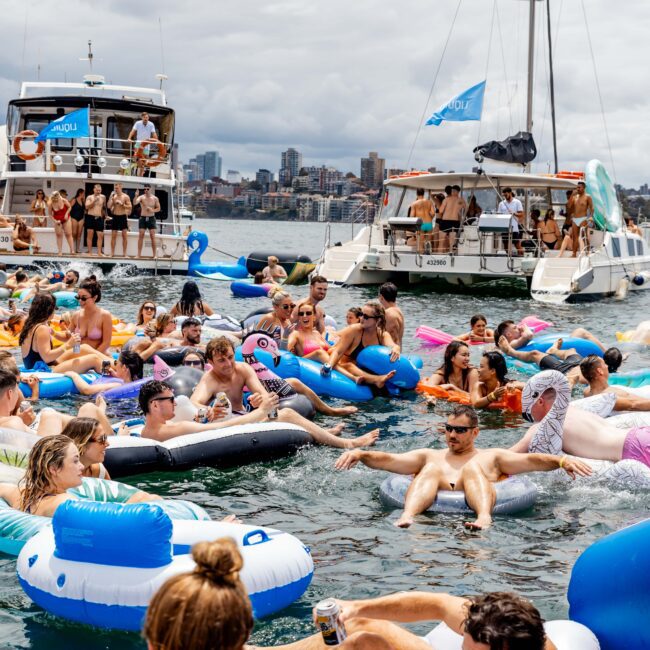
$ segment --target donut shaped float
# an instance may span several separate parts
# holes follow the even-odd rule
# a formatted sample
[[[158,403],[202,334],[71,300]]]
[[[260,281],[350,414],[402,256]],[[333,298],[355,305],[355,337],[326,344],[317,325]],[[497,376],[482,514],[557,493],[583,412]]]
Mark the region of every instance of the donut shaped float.
[[[537,488],[526,476],[514,476],[495,483],[496,503],[492,513],[497,514],[515,514],[532,508],[537,500]],[[413,481],[411,476],[392,474],[380,484],[380,498],[384,504],[394,508],[403,508],[407,491]],[[426,512],[443,513],[472,513],[473,511],[466,502],[464,492],[456,491],[440,490],[437,495],[436,499]]]

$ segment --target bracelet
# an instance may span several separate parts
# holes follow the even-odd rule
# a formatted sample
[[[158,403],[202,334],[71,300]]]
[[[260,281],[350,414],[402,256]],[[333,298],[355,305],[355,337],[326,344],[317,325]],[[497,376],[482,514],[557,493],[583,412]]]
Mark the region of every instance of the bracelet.
[[[559,462],[559,468],[563,468],[563,466],[567,458],[567,456],[565,455],[563,456],[562,456]]]
[[[492,403],[495,399],[495,394],[493,390],[492,392],[487,395],[488,403]]]

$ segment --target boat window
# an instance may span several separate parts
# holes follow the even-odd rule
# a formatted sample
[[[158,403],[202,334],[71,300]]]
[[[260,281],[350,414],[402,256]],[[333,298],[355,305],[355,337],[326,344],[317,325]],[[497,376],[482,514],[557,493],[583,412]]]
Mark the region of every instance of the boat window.
[[[108,117],[106,125],[107,130],[106,153],[126,154],[129,153],[128,143],[126,141],[135,120],[131,117],[120,116],[116,117]]]
[[[384,202],[382,209],[382,221],[396,216],[400,206],[400,204],[405,193],[405,189],[401,187],[391,186],[386,186],[383,200]],[[411,203],[406,203],[407,207]]]
[[[25,118],[25,130],[32,130],[38,133],[51,122],[58,118],[58,116],[34,115],[27,115]],[[72,146],[73,140],[69,139],[53,139],[55,140],[50,140],[52,153],[56,151],[72,151]]]
[[[643,256],[643,242],[640,240],[636,240],[636,245],[637,255],[641,256],[642,254]]]
[[[615,237],[611,237],[612,250],[613,256],[619,258],[621,257],[621,249],[620,242],[619,238]]]
[[[628,253],[629,256],[634,256],[635,254],[635,243],[633,239],[627,239]]]

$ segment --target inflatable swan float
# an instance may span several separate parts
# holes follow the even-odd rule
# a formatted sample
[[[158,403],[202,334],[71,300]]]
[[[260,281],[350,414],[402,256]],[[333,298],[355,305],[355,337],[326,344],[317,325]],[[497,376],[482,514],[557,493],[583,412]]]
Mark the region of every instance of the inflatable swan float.
[[[571,389],[565,376],[558,371],[548,370],[537,374],[526,383],[522,393],[522,413],[528,414],[535,401],[547,390],[552,389],[555,393],[555,398],[549,411],[538,425],[529,444],[528,452],[559,455],[563,453],[565,419],[570,405]],[[650,488],[650,468],[642,462],[629,458],[614,462],[584,458],[592,467],[594,472],[590,480],[603,480],[631,487]],[[607,415],[612,411],[617,396],[612,393],[605,393],[585,400],[580,408],[600,416]],[[627,419],[616,422],[621,416],[614,418],[608,418],[608,424],[629,429],[639,425]]]

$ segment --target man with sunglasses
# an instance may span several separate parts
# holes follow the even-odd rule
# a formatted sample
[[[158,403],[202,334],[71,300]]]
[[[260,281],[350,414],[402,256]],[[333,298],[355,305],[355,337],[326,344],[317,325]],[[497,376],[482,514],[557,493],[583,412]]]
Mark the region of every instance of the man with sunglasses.
[[[321,334],[325,334],[325,323],[324,325],[325,312],[319,305],[326,297],[329,285],[326,278],[319,275],[314,275],[310,281],[310,293],[308,297],[299,301],[296,305],[292,313],[291,318],[294,323],[298,323],[298,312],[301,306],[308,303],[314,307],[316,314],[315,327]]]
[[[152,380],[141,387],[138,399],[139,405],[145,416],[145,423],[141,436],[162,442],[179,436],[227,427],[234,425],[231,420],[219,422],[212,421],[205,423],[190,421],[171,422],[175,415],[175,398],[172,387],[164,381]],[[246,414],[237,419],[237,424],[244,424],[265,421],[272,410],[277,407],[278,400],[277,395],[266,394],[260,401],[259,407],[254,411]],[[213,417],[213,411],[208,416]]]
[[[413,481],[406,494],[404,512],[394,524],[399,527],[408,527],[413,524],[415,516],[425,511],[435,500],[439,490],[464,491],[467,504],[476,512],[477,520],[464,524],[468,529],[476,530],[488,528],[492,522],[491,514],[496,500],[494,484],[503,477],[529,472],[562,469],[574,479],[575,475],[586,476],[591,474],[590,466],[580,460],[552,454],[520,454],[504,449],[476,449],[475,441],[479,433],[478,416],[472,407],[458,404],[450,414],[444,427],[447,449],[418,449],[400,454],[371,451],[356,450],[345,452],[334,465],[338,469],[352,469],[359,461],[371,468],[407,475],[415,475]]]

